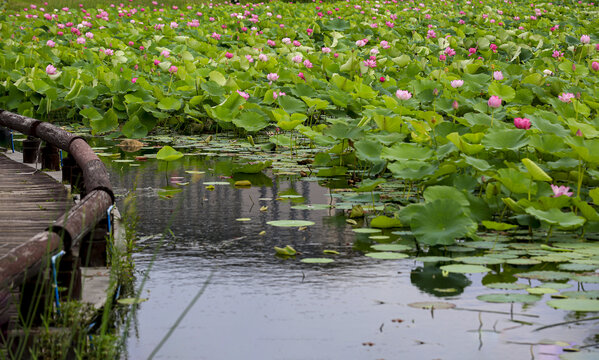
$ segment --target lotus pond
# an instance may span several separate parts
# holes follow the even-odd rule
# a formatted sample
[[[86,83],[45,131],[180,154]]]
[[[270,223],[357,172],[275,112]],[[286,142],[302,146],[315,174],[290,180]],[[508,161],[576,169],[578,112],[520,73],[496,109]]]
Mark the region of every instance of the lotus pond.
[[[108,6],[48,9],[41,5],[0,13],[0,107],[33,117],[64,121],[78,131],[78,125],[109,140],[124,137],[144,140],[144,144],[114,151],[113,144],[97,144],[123,197],[121,205],[139,216],[137,268],[149,277],[140,296],[149,298],[136,313],[138,334],[130,333],[128,348],[131,358],[146,357],[185,306],[202,295],[158,354],[176,357],[390,358],[398,354],[458,357],[502,357],[508,352],[521,356],[558,356],[558,352],[575,349],[583,352],[562,354],[566,358],[583,356],[596,343],[594,319],[533,331],[545,325],[590,317],[599,309],[596,291],[598,259],[599,147],[597,87],[599,67],[599,18],[595,2],[435,1],[427,0],[417,3],[407,1],[243,4],[199,3],[180,6],[136,1]],[[213,135],[183,137],[157,136],[167,129],[189,134],[208,133]]]
[[[166,137],[149,138],[144,147],[112,146],[110,141],[97,141],[96,151],[104,159],[119,197],[119,206],[136,228],[135,274],[140,297],[146,299],[136,310],[126,343],[126,358],[147,358],[189,304],[197,300],[157,354],[156,358],[198,359],[263,358],[414,358],[504,359],[506,353],[515,358],[572,359],[597,357],[597,353],[588,352],[598,341],[598,287],[599,245],[579,240],[579,234],[555,230],[546,241],[546,231],[509,229],[476,232],[476,240],[465,240],[441,247],[419,244],[411,230],[372,218],[397,202],[407,191],[398,182],[366,192],[356,192],[350,177],[317,177],[307,161],[315,150],[303,148],[293,158],[284,153],[265,153],[245,142],[215,136],[170,138],[174,153],[181,149],[186,155],[167,162],[155,159]],[[267,169],[247,168],[265,161],[272,166]]]

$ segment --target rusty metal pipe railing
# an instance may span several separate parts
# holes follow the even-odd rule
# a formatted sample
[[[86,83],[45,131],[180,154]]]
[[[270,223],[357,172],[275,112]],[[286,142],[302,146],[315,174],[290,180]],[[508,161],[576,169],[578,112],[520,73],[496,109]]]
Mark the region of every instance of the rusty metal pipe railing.
[[[0,109],[0,125],[22,133],[26,135],[39,138],[56,147],[66,151],[73,156],[78,166],[82,169],[86,196],[76,205],[63,215],[45,232],[39,233],[27,242],[12,251],[8,255],[0,259],[0,280],[4,286],[7,278],[14,282],[15,276],[33,266],[29,261],[24,261],[23,257],[28,254],[41,259],[43,254],[38,254],[37,251],[54,251],[58,249],[60,242],[56,239],[62,239],[63,247],[66,252],[77,256],[81,239],[94,228],[100,220],[104,218],[108,209],[114,202],[114,195],[106,168],[85,140],[49,123],[16,114]],[[41,245],[40,239],[45,239],[46,243]]]

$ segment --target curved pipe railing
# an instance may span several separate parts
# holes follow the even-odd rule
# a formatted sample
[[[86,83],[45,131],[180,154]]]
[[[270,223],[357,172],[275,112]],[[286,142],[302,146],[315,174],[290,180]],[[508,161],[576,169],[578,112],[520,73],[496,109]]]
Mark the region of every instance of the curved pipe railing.
[[[63,245],[63,250],[77,257],[79,253],[80,244],[83,237],[91,231],[106,215],[109,208],[114,202],[114,196],[106,167],[83,138],[72,134],[51,124],[0,109],[0,125],[27,135],[39,138],[52,145],[69,153],[75,160],[82,171],[86,196],[60,217],[44,232],[39,233],[18,247],[10,251],[8,255],[0,259],[0,289],[10,284],[16,285],[22,273],[40,265],[39,261],[44,256],[59,249],[61,238]]]

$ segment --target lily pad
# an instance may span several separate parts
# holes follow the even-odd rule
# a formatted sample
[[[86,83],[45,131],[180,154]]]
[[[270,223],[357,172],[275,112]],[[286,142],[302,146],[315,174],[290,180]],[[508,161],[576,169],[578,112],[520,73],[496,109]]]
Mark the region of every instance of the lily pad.
[[[599,290],[590,290],[588,291],[565,291],[560,294],[561,295],[568,297],[566,298],[583,299],[599,299]]]
[[[123,298],[117,300],[118,303],[124,305],[128,305],[139,304],[148,300],[147,298]]]
[[[447,302],[431,301],[426,301],[422,302],[417,302],[409,303],[408,306],[419,309],[427,309],[427,310],[432,308],[436,310],[438,310],[451,309],[456,307],[456,305],[452,303]]]
[[[376,245],[372,245],[371,248],[378,251],[405,251],[410,250],[413,248],[411,246],[400,244],[378,244]]]
[[[574,277],[575,275],[571,273],[567,272],[551,271],[532,271],[525,273],[519,273],[515,274],[516,277],[534,279],[545,281],[562,280],[568,280]]]
[[[288,244],[285,248],[281,248],[276,246],[274,247],[276,254],[286,256],[293,256],[297,254],[297,252],[294,248],[289,245]]]
[[[484,286],[495,289],[516,290],[521,290],[529,288],[530,287],[526,284],[520,283],[491,283]]]
[[[520,303],[532,303],[540,300],[543,297],[535,295],[518,293],[496,293],[492,294],[485,294],[477,296],[477,299],[482,301],[494,303],[511,303],[515,302]]]
[[[599,300],[589,299],[573,299],[569,298],[567,299],[563,299],[551,300],[547,302],[548,305],[557,309],[572,311],[587,312],[594,312],[599,311]]]
[[[315,224],[315,223],[311,221],[301,220],[276,220],[274,221],[268,221],[267,224],[270,225],[278,227],[297,227],[310,226]]]
[[[449,257],[439,256],[425,256],[421,257],[417,257],[413,259],[415,261],[419,261],[425,263],[433,263],[440,262],[453,261],[453,259]]]
[[[526,289],[529,294],[536,295],[551,294],[556,293],[559,291],[558,290],[550,288],[544,287],[533,287],[535,288],[530,288]]]
[[[455,273],[479,273],[488,272],[492,270],[484,266],[479,265],[457,264],[453,264],[449,265],[441,266],[440,269],[444,271]]]
[[[356,233],[361,233],[365,234],[372,233],[377,233],[382,231],[380,229],[366,228],[355,228],[351,230]]]
[[[327,204],[301,204],[299,205],[295,205],[291,207],[291,209],[298,210],[327,210],[331,208],[332,208],[332,206]]]
[[[518,258],[516,259],[510,259],[506,260],[506,263],[512,265],[534,265],[539,264],[542,262],[540,261],[535,259],[523,258]]]
[[[319,264],[323,264],[335,262],[334,261],[333,259],[325,258],[305,258],[300,260],[300,261],[304,263]]]
[[[406,254],[397,252],[373,252],[365,254],[365,255],[372,258],[379,259],[391,260],[400,259],[404,259],[410,257]]]
[[[483,265],[491,265],[504,263],[505,261],[504,259],[496,258],[485,256],[472,256],[470,257],[463,257],[455,258],[456,261],[462,262],[466,264]]]

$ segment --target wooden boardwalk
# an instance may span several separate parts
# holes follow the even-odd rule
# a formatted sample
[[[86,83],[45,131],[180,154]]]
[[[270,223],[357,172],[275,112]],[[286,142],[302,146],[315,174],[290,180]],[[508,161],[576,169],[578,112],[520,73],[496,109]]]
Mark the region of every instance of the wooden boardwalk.
[[[6,256],[11,250],[29,240],[35,235],[51,227],[52,223],[73,206],[73,202],[64,186],[48,175],[24,164],[13,161],[0,153],[0,258]]]

